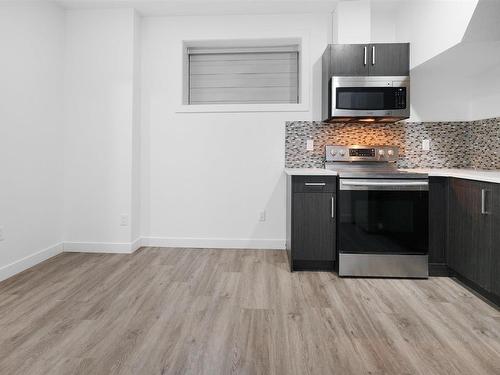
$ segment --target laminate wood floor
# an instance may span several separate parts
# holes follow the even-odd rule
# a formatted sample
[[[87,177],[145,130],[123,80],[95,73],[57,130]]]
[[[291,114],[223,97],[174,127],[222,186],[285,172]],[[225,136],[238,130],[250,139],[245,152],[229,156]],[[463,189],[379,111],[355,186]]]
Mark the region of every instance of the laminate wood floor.
[[[64,253],[0,284],[0,374],[242,374],[467,374],[500,374],[500,313],[451,279],[434,277],[428,280],[342,279],[330,273],[289,273],[285,251],[171,249],[144,248],[131,255]]]

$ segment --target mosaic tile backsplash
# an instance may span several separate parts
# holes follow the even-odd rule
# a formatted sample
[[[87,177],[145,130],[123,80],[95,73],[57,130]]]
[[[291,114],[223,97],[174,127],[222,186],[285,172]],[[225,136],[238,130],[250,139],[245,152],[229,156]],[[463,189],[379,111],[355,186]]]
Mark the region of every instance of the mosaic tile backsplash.
[[[461,168],[500,169],[500,117],[491,119],[466,122],[402,122],[390,124],[360,124],[356,123],[332,124],[317,122],[286,122],[285,151],[285,166],[290,168],[297,167],[324,167],[324,147],[328,144],[348,145],[353,144],[380,145],[395,145],[399,147],[400,155],[397,167],[404,168]],[[421,146],[423,139],[430,139],[430,151],[422,151]],[[314,140],[314,151],[306,151],[306,142],[309,138]]]

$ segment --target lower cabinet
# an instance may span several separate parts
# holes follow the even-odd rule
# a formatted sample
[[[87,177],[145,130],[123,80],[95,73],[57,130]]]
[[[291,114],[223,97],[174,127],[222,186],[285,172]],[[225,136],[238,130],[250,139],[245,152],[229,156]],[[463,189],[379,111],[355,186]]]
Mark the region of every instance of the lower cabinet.
[[[492,184],[491,206],[492,236],[491,259],[490,272],[491,276],[490,287],[490,291],[499,298],[496,302],[500,304],[500,184]]]
[[[500,185],[498,184],[453,178],[450,178],[448,184],[446,225],[447,231],[446,258],[449,269],[464,281],[496,303],[500,303]]]
[[[491,282],[491,264],[490,260],[492,251],[492,218],[493,214],[491,204],[492,189],[491,184],[467,180],[453,179],[450,181],[449,196],[449,219],[448,265],[457,273],[483,288],[489,290]]]
[[[445,177],[430,177],[429,180],[429,264],[429,272],[431,276],[437,275],[442,276],[448,275],[448,271],[446,255],[447,235],[447,229],[448,191],[449,179]]]
[[[287,223],[287,248],[292,271],[297,270],[333,270],[336,256],[336,178],[332,176],[292,176],[288,186]]]

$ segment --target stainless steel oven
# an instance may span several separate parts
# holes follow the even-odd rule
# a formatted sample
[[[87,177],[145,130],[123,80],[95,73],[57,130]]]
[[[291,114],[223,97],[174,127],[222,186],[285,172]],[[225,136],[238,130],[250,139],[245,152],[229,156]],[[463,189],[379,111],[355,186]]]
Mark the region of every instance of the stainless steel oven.
[[[428,179],[340,179],[339,188],[338,240],[339,254],[339,275],[344,276],[428,277]]]
[[[410,78],[407,76],[376,76],[342,77],[334,76],[331,80],[331,85],[330,100],[331,104],[330,109],[332,120],[343,121],[347,121],[355,119],[363,121],[391,122],[410,117],[410,99],[409,95],[410,89]]]
[[[366,145],[327,145],[325,151],[325,168],[337,171],[339,178],[337,201],[337,229],[338,267],[340,276],[386,277],[408,277],[423,278],[428,277],[428,176],[424,173],[397,169],[399,151],[396,146],[380,145],[376,146]]]

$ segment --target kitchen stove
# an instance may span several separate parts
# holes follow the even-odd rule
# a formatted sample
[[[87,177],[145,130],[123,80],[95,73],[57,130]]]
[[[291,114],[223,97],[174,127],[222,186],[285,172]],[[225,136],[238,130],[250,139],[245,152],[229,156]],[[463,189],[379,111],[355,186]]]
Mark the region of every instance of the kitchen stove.
[[[337,217],[339,260],[339,276],[385,277],[402,277],[423,278],[428,277],[428,176],[423,173],[408,172],[397,168],[398,148],[394,146],[365,146],[359,145],[351,146],[327,145],[325,151],[325,168],[336,171],[339,177]]]

